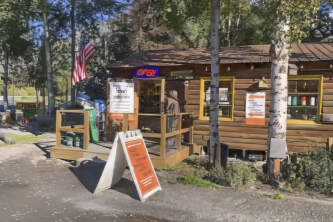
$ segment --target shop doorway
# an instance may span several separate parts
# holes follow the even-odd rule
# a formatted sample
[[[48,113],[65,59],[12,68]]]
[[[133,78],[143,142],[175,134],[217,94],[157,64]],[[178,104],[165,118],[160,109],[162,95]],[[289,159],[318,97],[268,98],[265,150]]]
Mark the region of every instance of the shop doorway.
[[[161,98],[162,95],[161,88],[162,81],[146,80],[140,80],[139,82],[140,86],[139,95],[138,93],[139,99],[139,113],[150,113],[154,114],[161,113],[163,104],[161,104],[162,99]]]

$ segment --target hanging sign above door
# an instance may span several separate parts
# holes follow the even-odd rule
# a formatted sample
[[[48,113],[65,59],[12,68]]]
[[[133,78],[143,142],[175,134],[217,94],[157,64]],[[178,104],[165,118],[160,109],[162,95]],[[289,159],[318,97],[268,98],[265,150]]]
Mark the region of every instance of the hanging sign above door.
[[[187,69],[189,70],[175,70],[170,72],[166,77],[167,80],[190,80],[194,79],[194,71],[191,69]]]
[[[146,65],[148,66],[143,66],[137,69],[135,75],[136,78],[153,78],[158,77],[160,73],[159,72],[159,68],[155,66],[150,66]]]

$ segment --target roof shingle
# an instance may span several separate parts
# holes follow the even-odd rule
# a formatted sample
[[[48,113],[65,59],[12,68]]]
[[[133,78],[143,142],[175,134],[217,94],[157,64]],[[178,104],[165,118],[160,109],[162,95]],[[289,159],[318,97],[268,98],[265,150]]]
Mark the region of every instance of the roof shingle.
[[[145,65],[168,66],[191,64],[210,64],[211,61],[210,56],[210,51],[203,49],[164,49],[160,50],[153,50],[145,51],[143,55],[134,54],[123,61],[109,64],[109,68],[115,68],[138,67]],[[222,47],[220,53],[220,64],[246,63],[268,63],[271,61],[269,53],[270,45],[245,45],[247,46],[227,47]],[[292,52],[290,58],[290,62],[302,62],[325,61],[333,61],[333,43],[301,43],[301,44],[292,44]]]

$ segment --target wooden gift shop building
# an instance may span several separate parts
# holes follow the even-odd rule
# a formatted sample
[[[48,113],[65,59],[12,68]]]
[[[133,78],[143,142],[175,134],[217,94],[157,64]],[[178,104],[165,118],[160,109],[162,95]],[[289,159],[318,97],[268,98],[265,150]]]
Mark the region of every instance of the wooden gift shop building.
[[[146,130],[145,137],[161,139],[161,134],[153,133],[162,131],[154,128],[156,125],[167,124],[174,121],[160,120],[156,122],[154,118],[169,118],[161,115],[167,113],[164,109],[165,97],[172,91],[177,91],[177,96],[180,106],[180,113],[191,116],[187,119],[180,116],[178,123],[187,121],[188,126],[184,128],[183,133],[190,132],[187,139],[192,146],[192,152],[198,152],[200,146],[206,146],[209,139],[210,55],[209,50],[193,49],[167,49],[146,51],[141,55],[134,55],[118,63],[111,63],[109,67],[111,79],[129,79],[135,83],[136,92],[135,113],[131,124],[141,129]],[[246,46],[221,48],[220,58],[221,66],[219,96],[220,142],[227,145],[232,150],[255,151],[267,151],[267,141],[270,95],[270,66],[269,45],[251,45]],[[333,136],[333,43],[303,43],[293,45],[290,57],[288,87],[288,109],[287,144],[289,152],[297,152],[326,147],[328,139]],[[139,78],[135,76],[140,68],[145,70],[145,66],[148,71],[148,78]],[[159,76],[149,76],[149,70],[152,66],[159,69]],[[181,160],[189,154],[188,149],[185,155],[175,157],[167,165]],[[179,144],[183,143],[184,136],[177,136],[175,142]],[[162,137],[171,137],[179,134],[166,132]],[[167,155],[168,148],[164,148],[159,155]],[[169,143],[162,139],[160,143]]]

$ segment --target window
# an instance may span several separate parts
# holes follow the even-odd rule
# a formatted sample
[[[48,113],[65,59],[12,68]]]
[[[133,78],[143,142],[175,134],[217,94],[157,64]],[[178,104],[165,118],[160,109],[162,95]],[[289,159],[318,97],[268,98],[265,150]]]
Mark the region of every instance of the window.
[[[321,112],[322,90],[322,76],[289,76],[288,83],[288,109],[287,113],[288,123],[303,124],[313,124],[320,120]]]
[[[219,111],[219,120],[230,121],[234,120],[233,119],[234,99],[234,78],[232,77],[220,77],[219,82],[219,101],[218,105]],[[210,78],[202,78],[200,84],[200,119],[204,120],[208,120],[209,118],[210,93]]]

